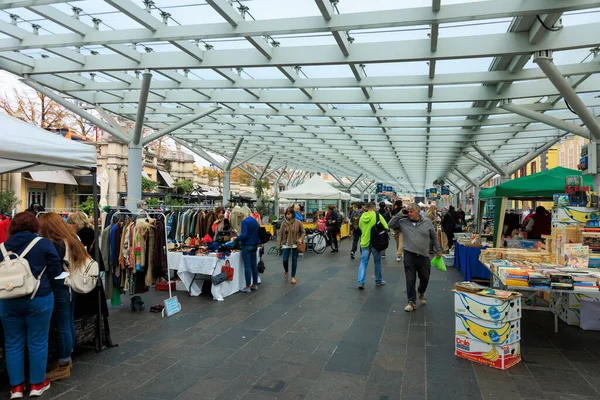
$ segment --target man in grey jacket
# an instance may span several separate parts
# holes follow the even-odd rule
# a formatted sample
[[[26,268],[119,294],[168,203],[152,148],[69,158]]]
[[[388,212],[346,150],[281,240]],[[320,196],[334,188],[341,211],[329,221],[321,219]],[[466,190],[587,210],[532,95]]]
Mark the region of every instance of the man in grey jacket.
[[[389,223],[389,228],[398,231],[402,234],[403,238],[404,264],[407,288],[408,304],[405,308],[405,311],[410,312],[416,310],[416,305],[417,293],[415,290],[417,275],[419,279],[418,295],[421,305],[426,305],[426,298],[425,293],[428,283],[431,269],[429,251],[431,242],[437,256],[442,256],[442,249],[439,243],[435,229],[430,220],[422,217],[421,218],[419,206],[415,204],[411,204],[407,207],[408,215],[404,215],[401,213],[396,214]]]

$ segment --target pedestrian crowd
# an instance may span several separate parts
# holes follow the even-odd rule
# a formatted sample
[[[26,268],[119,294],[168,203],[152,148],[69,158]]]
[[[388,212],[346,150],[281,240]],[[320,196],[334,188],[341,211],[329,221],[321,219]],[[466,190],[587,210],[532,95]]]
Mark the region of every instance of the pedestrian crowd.
[[[33,209],[16,214],[9,224],[9,238],[0,245],[2,256],[0,263],[0,281],[5,282],[0,289],[0,318],[4,332],[4,350],[7,370],[11,388],[10,399],[24,398],[26,375],[24,366],[29,365],[29,397],[39,397],[51,387],[51,381],[70,378],[72,365],[71,357],[76,341],[74,314],[77,293],[68,286],[84,263],[92,258],[94,243],[94,233],[85,214],[78,212],[70,215],[67,222],[57,213],[41,213],[37,218]],[[48,351],[51,338],[57,337],[53,347],[57,348],[58,358],[55,364],[48,365]],[[30,291],[25,282],[33,279],[35,284]],[[27,353],[28,363],[24,360]]]

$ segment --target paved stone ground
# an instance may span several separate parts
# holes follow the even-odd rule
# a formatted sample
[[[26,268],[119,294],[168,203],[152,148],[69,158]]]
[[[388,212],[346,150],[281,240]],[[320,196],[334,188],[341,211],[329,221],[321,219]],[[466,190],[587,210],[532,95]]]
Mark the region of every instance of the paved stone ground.
[[[132,314],[126,306],[112,310],[111,325],[114,340],[119,346],[101,353],[85,352],[76,356],[71,380],[55,383],[45,398],[101,400],[186,399],[376,399],[381,400],[404,399],[600,399],[600,333],[586,332],[560,323],[560,334],[553,334],[553,320],[549,313],[526,313],[523,319],[523,362],[507,371],[499,371],[454,357],[454,327],[452,285],[463,278],[454,268],[445,273],[434,270],[428,292],[429,304],[410,314],[403,311],[406,300],[403,268],[392,257],[384,261],[385,287],[375,288],[371,263],[365,292],[356,289],[357,260],[350,261],[346,239],[339,254],[307,255],[300,261],[297,286],[284,282],[280,258],[265,255],[267,268],[260,290],[249,294],[236,294],[218,303],[207,295],[191,298],[179,291],[183,312],[166,320],[149,312]],[[143,296],[147,308],[165,298],[165,294],[152,291]]]

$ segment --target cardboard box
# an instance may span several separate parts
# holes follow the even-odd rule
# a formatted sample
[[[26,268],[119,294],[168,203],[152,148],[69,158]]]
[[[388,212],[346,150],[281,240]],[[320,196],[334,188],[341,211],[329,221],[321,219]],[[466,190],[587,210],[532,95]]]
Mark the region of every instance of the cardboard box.
[[[521,330],[520,319],[509,321],[495,322],[472,318],[459,314],[455,314],[456,335],[462,336],[481,341],[488,344],[501,345],[514,343],[520,341],[521,337]]]
[[[573,309],[580,309],[580,303],[582,299],[596,299],[600,298],[600,292],[596,293],[589,293],[584,294],[574,293],[562,294],[565,301],[565,307]]]
[[[475,318],[490,321],[507,321],[521,318],[521,297],[507,300],[503,300],[471,293],[455,291],[454,296],[455,313],[464,315],[470,318]]]
[[[502,346],[488,344],[483,342],[459,335],[455,335],[455,355],[462,358],[498,369],[505,370],[511,367],[521,361],[520,346],[520,342]]]
[[[580,307],[580,327],[585,330],[600,331],[600,299],[582,299]]]

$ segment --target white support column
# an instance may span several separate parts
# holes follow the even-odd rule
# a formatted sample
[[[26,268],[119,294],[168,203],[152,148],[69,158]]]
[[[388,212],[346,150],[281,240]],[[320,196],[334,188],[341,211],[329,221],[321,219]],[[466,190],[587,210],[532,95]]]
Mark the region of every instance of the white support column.
[[[475,144],[472,144],[473,149],[475,149],[493,168],[497,172],[502,175],[506,174],[503,168],[496,163],[491,157]]]
[[[504,100],[500,107],[501,108],[514,113],[533,120],[553,127],[588,139],[590,138],[590,132],[587,128],[541,113],[512,103]]]
[[[287,167],[283,165],[283,169],[274,183],[273,187],[274,193],[274,209],[275,213],[274,213],[278,218],[279,208],[279,184],[280,180],[284,174]]]
[[[128,146],[128,162],[127,185],[127,197],[126,206],[130,211],[135,213],[138,209],[137,204],[142,198],[142,158],[143,148],[141,143],[135,144],[130,142]]]
[[[29,86],[53,100],[70,111],[83,118],[107,132],[123,142],[127,143],[131,140],[119,130],[84,111],[61,96],[46,88],[35,81],[30,79],[20,79],[19,81]]]
[[[108,173],[109,178],[108,199],[108,205],[113,206],[118,206],[118,196],[120,179],[119,178],[119,172],[116,165],[108,165],[106,166]]]
[[[223,172],[223,191],[222,204],[223,206],[227,206],[230,202],[230,170],[225,169]]]
[[[355,186],[355,185],[358,181],[363,175],[362,172],[351,184],[349,187],[349,189],[350,189]]]
[[[144,146],[161,137],[165,135],[173,132],[196,121],[201,118],[211,114],[216,111],[222,107],[210,107],[191,116],[184,118],[168,127],[156,132],[153,134],[143,139],[142,142]]]
[[[138,109],[136,119],[133,135],[132,141],[136,146],[140,144],[142,136],[145,115],[148,96],[151,83],[152,75],[149,71],[145,71],[142,78],[142,83],[139,100],[137,105]]]
[[[273,159],[273,156],[271,156],[268,161],[260,175],[258,179],[258,180],[262,180],[265,175],[265,173],[268,169]]]
[[[534,61],[540,68],[577,114],[589,130],[592,135],[595,139],[600,139],[600,124],[586,106],[569,83],[555,66],[552,60],[552,51],[540,51],[534,53]]]

